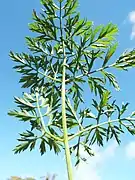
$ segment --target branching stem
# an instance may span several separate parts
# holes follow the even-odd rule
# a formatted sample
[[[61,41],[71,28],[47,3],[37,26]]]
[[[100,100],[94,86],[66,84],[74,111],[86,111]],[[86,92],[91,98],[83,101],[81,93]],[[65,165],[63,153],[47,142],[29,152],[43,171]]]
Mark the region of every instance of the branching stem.
[[[132,120],[130,121],[135,121],[135,119],[130,119],[132,118],[128,119],[130,118],[125,118],[123,119],[118,119],[112,120],[97,124],[98,125],[94,125],[83,129],[84,130],[79,131],[73,135],[69,137],[68,141],[69,139],[69,141],[73,139],[78,136],[79,136],[84,133],[87,132],[88,132],[92,130],[97,128],[98,127],[104,126],[105,125],[109,123],[115,123],[121,121],[127,121]]]
[[[39,101],[38,95],[39,97],[39,95],[36,91],[36,97],[37,107],[38,111],[42,126],[42,133],[45,134],[46,134],[50,137],[56,140],[57,141],[63,142],[63,139],[60,138],[55,136],[46,130],[46,128],[42,114],[40,108]]]

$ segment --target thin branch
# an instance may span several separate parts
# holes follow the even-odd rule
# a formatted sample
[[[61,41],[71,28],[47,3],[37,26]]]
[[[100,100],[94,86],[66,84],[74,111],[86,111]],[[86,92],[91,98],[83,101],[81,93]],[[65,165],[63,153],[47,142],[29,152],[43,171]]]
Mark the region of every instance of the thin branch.
[[[112,67],[116,65],[117,63],[116,62],[112,64],[98,69],[96,70],[94,70],[90,72],[86,72],[82,74],[75,77],[71,77],[71,78],[66,80],[66,83],[72,81],[73,79],[77,79],[85,76],[88,76],[94,73],[102,71],[105,69],[111,68]]]
[[[24,64],[24,65],[29,67],[33,70],[47,78],[57,82],[61,82],[61,80],[57,79],[47,75],[44,73],[43,73],[35,68],[26,63],[22,61],[20,62]]]
[[[88,131],[90,131],[97,128],[98,127],[100,127],[110,123],[113,123],[121,121],[135,121],[135,118],[126,118],[122,119],[119,119],[107,121],[106,122],[100,123],[99,124],[88,127],[80,131],[69,137],[69,141],[73,139],[78,136],[79,136],[84,133]]]
[[[80,123],[75,111],[74,110],[69,99],[68,100],[67,104],[75,118],[78,123],[78,124],[82,131],[84,129],[81,123]]]
[[[118,63],[119,58],[116,62],[110,65],[105,66],[98,69],[94,70],[90,72],[86,71],[86,72],[75,77],[72,77],[66,80],[66,84],[67,83],[73,80],[74,79],[81,78],[82,77],[91,75],[91,74],[99,72],[104,70],[105,69],[111,68],[116,66],[117,65],[124,64],[122,63],[129,64],[133,62],[133,60],[132,59],[128,59],[124,61],[122,60],[119,62]]]
[[[42,127],[42,133],[45,134],[49,135],[50,137],[58,141],[63,142],[63,139],[60,138],[55,136],[47,131],[46,128],[42,114],[40,110],[39,100],[38,95],[38,93],[36,93],[36,97],[37,107],[39,115],[41,121]]]

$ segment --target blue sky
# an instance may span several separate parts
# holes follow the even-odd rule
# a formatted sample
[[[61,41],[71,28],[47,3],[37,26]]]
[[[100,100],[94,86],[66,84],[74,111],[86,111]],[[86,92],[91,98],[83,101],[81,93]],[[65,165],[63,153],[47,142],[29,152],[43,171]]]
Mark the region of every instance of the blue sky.
[[[24,37],[30,34],[27,24],[31,22],[32,9],[40,10],[41,6],[40,5],[39,0],[20,1],[16,0],[10,1],[1,1],[0,6],[0,20],[1,24],[0,35],[0,43],[1,41],[0,49],[1,53],[0,59],[1,59],[0,82],[1,82],[0,89],[0,101],[1,105],[0,112],[1,116],[0,118],[1,122],[0,127],[0,140],[1,144],[0,153],[0,180],[4,180],[11,175],[32,175],[38,177],[44,175],[48,172],[54,172],[58,173],[58,180],[62,180],[65,172],[64,168],[63,155],[57,157],[50,153],[41,157],[37,149],[30,153],[28,152],[21,153],[20,155],[14,155],[12,151],[16,144],[16,140],[18,136],[18,133],[25,129],[26,125],[17,121],[12,118],[7,116],[7,111],[16,106],[13,102],[13,96],[20,95],[22,91],[18,83],[19,79],[19,75],[12,70],[13,64],[8,55],[10,50],[18,52],[26,52],[27,50]],[[101,1],[97,0],[93,1],[87,0],[79,0],[80,5],[79,8],[82,17],[86,17],[90,20],[94,21],[94,25],[105,24],[111,21],[119,26],[119,36],[118,34],[119,47],[117,51],[118,55],[127,48],[133,48],[135,43],[134,33],[135,15],[133,12],[135,9],[135,3],[133,0],[125,1],[111,1],[103,0]],[[117,147],[115,143],[111,142],[108,146],[103,149],[97,150],[98,156],[89,161],[88,165],[84,165],[85,168],[81,167],[80,173],[85,174],[88,178],[89,173],[93,171],[93,180],[99,180],[98,177],[102,180],[115,180],[119,179],[126,180],[133,180],[135,176],[134,174],[135,158],[135,137],[132,137],[126,134],[122,137],[123,141],[121,147]],[[118,93],[114,93],[114,95],[117,99],[118,103],[129,101],[130,103],[130,111],[135,110],[135,99],[134,94],[135,85],[134,80],[135,68],[126,73],[117,73],[118,79],[122,90]],[[95,165],[99,171],[96,170]],[[92,160],[93,164],[90,164]],[[99,177],[96,176],[99,173]]]

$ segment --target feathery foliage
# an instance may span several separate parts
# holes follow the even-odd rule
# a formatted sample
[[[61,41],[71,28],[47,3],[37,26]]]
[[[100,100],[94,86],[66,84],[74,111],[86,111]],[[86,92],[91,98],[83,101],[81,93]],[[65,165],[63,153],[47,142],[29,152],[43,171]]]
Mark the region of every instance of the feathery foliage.
[[[73,178],[72,174],[71,155],[73,151],[76,153],[76,164],[78,164],[81,158],[79,153],[80,145],[84,146],[85,151],[92,155],[91,149],[91,145],[95,143],[102,147],[105,141],[108,141],[113,138],[120,144],[120,135],[126,130],[133,135],[135,134],[135,111],[128,115],[124,115],[128,107],[128,103],[118,106],[115,99],[111,96],[111,87],[119,91],[120,87],[114,74],[110,72],[110,69],[116,69],[120,71],[125,71],[135,66],[135,50],[126,51],[116,59],[113,55],[116,51],[118,44],[115,38],[118,32],[117,26],[111,23],[104,25],[94,26],[92,21],[85,19],[80,19],[80,14],[77,12],[78,0],[41,0],[42,7],[42,12],[38,14],[34,9],[33,12],[33,22],[29,25],[29,29],[36,34],[34,37],[26,37],[29,53],[18,53],[10,52],[10,56],[15,63],[14,69],[21,74],[20,82],[23,88],[28,88],[30,93],[23,93],[23,97],[15,97],[15,102],[18,108],[9,112],[9,115],[17,118],[21,121],[30,123],[31,128],[20,134],[20,138],[17,140],[21,143],[13,150],[16,154],[29,148],[31,152],[35,147],[38,140],[40,143],[39,148],[41,155],[51,150],[58,154],[63,150],[65,151],[67,166],[69,180]],[[89,92],[84,87],[86,83],[89,87]],[[84,93],[87,93],[88,99],[84,99]],[[93,96],[90,108],[88,104],[91,100],[91,96]]]

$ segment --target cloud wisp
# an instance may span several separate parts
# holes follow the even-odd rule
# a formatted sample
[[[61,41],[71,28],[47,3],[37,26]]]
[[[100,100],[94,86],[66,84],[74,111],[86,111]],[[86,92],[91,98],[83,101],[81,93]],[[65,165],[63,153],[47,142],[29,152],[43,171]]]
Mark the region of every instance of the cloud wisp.
[[[95,156],[91,157],[85,152],[83,148],[81,148],[81,154],[82,158],[88,159],[87,160],[86,162],[81,161],[78,166],[75,170],[75,174],[74,172],[75,178],[73,179],[78,180],[83,180],[81,179],[90,180],[103,180],[103,178],[100,174],[101,168],[103,165],[103,164],[107,162],[107,160],[113,157],[114,157],[116,151],[117,145],[114,141],[113,143],[112,143],[106,147],[103,151],[99,151],[99,149],[100,148],[96,147],[91,148],[94,150]]]
[[[125,149],[127,158],[131,159],[135,159],[135,141],[133,141],[128,144],[127,145]]]
[[[128,15],[128,19],[129,21],[132,25],[132,31],[130,36],[131,40],[135,38],[135,10],[133,11],[131,11]]]

